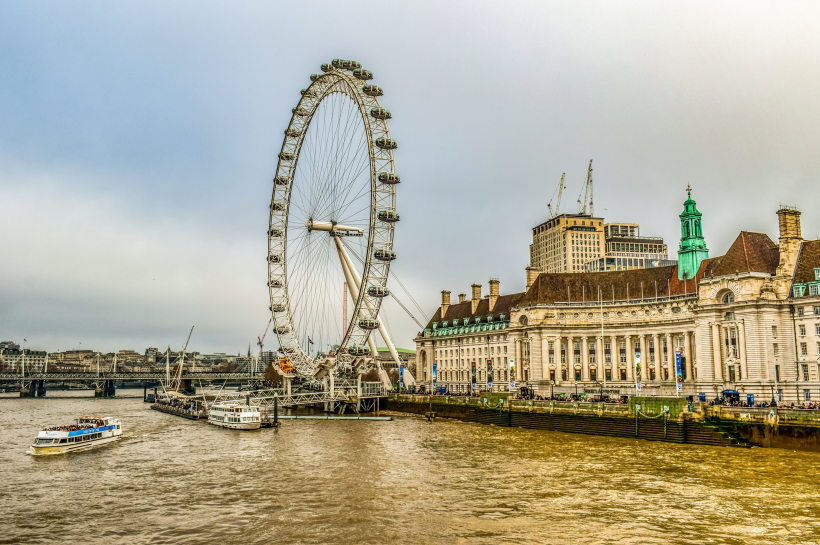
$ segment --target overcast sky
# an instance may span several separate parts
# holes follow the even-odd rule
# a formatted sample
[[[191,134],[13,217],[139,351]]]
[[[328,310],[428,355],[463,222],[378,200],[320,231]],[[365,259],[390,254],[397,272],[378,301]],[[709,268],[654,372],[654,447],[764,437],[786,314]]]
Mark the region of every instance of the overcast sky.
[[[564,171],[568,186],[561,209],[574,211],[589,160],[594,158],[595,211],[609,221],[639,222],[644,236],[664,236],[675,260],[680,214],[688,182],[704,216],[704,232],[711,256],[723,254],[741,230],[762,231],[776,240],[778,204],[797,204],[803,212],[803,236],[814,239],[820,231],[816,191],[820,166],[820,4],[816,2],[305,2],[106,2],[0,2],[0,338],[42,349],[144,350],[149,346],[180,348],[193,324],[192,348],[204,352],[245,352],[268,321],[266,238],[272,174],[290,112],[322,63],[338,57],[360,61],[385,91],[382,104],[393,112],[391,135],[397,140],[398,204],[394,271],[426,311],[423,323],[439,304],[441,289],[469,293],[469,285],[498,277],[504,294],[523,290],[532,227],[547,219],[547,205]],[[392,302],[384,310],[397,346],[410,347],[418,326]]]

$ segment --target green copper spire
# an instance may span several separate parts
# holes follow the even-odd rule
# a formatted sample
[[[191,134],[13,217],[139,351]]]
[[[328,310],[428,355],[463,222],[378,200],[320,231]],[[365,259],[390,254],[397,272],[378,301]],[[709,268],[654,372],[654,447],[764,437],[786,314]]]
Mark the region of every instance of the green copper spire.
[[[687,185],[688,197],[684,204],[684,210],[680,216],[681,224],[681,239],[678,254],[678,276],[680,280],[695,278],[701,262],[709,257],[708,252],[702,232],[701,212],[697,210],[696,203],[691,197],[691,187]]]

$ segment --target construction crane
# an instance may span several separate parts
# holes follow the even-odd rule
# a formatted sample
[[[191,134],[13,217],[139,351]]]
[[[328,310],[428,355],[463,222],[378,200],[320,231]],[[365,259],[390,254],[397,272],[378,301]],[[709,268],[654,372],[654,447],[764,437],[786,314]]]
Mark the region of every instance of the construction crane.
[[[558,215],[559,215],[560,204],[561,202],[562,193],[564,186],[565,173],[563,173],[561,179],[559,186],[557,190],[557,200],[555,209],[553,212],[552,203],[552,199],[548,204],[548,209],[550,213],[550,220]],[[553,197],[556,195],[554,193]]]
[[[581,195],[579,194],[578,204],[579,214],[588,214],[592,217],[594,215],[593,200],[593,195],[592,160],[591,158],[589,165],[587,177],[586,181],[582,189],[583,201],[581,199]]]
[[[263,343],[272,321],[272,317],[271,317],[266,327],[266,328],[261,336],[258,336],[258,340],[257,345],[259,346],[260,350],[260,358],[262,357],[263,349]]]

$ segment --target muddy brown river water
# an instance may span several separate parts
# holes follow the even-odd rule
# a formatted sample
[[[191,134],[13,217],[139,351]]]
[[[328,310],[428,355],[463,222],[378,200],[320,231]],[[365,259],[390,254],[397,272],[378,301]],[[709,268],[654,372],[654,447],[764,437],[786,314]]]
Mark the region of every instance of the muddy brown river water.
[[[820,543],[820,454],[770,449],[741,449],[671,444],[487,426],[443,420],[431,424],[419,417],[399,414],[393,422],[289,420],[279,430],[231,431],[153,411],[140,398],[93,399],[88,392],[52,393],[70,398],[22,399],[0,396],[0,519],[0,543],[285,543],[545,543],[568,544],[621,543]],[[116,415],[123,421],[125,438],[117,444],[82,453],[40,459],[24,453],[40,427],[66,423],[80,414]]]

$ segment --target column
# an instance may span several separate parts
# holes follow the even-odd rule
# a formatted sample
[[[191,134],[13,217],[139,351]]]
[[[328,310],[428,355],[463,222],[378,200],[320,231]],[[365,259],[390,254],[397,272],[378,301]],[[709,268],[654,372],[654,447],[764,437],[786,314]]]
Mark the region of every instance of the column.
[[[572,336],[568,336],[565,338],[566,346],[566,357],[567,379],[570,382],[574,382],[574,339]]]
[[[712,334],[712,345],[713,353],[714,371],[715,381],[723,381],[720,345],[720,331],[719,324],[715,322],[711,324]]]
[[[650,366],[648,353],[646,339],[645,335],[641,334],[639,337],[641,358],[643,370],[643,375],[642,380],[647,381],[650,375],[649,370],[649,366]]]
[[[741,320],[737,322],[738,332],[739,355],[742,374],[741,379],[748,379],[747,361],[745,337],[745,320]]]
[[[667,362],[669,373],[669,380],[676,380],[675,373],[675,356],[674,352],[673,339],[671,333],[666,333],[665,337],[667,349]]]
[[[625,337],[626,354],[627,364],[626,371],[627,369],[627,381],[634,381],[634,358],[631,338],[628,334]]]
[[[619,351],[617,341],[617,336],[612,335],[610,343],[611,345],[611,358],[612,380],[615,381],[620,381],[619,362]]]
[[[695,361],[693,364],[693,370],[697,368],[697,379],[698,381],[702,380],[704,369],[702,362],[703,358],[703,354],[700,330],[697,323],[695,325],[696,328],[694,334],[694,342],[692,347],[691,354]]]
[[[582,381],[589,381],[589,359],[588,340],[586,336],[581,338],[581,350],[582,372]]]
[[[598,381],[605,382],[604,352],[604,344],[603,337],[597,335],[596,340],[596,363],[598,371]]]
[[[522,349],[521,344],[521,339],[516,340],[514,345],[515,347],[514,355],[515,359],[515,375],[509,377],[509,381],[518,380],[518,372],[522,365],[521,360]],[[509,362],[507,362],[507,369],[509,369]]]
[[[692,380],[692,371],[691,354],[690,343],[691,341],[690,336],[690,332],[684,332],[684,353],[686,369],[687,382]]]
[[[541,380],[549,380],[549,361],[548,347],[549,339],[543,335],[540,337],[541,347]]]
[[[562,337],[559,335],[557,335],[554,340],[554,346],[555,384],[557,385],[561,383],[561,349]]]
[[[653,363],[655,371],[656,381],[662,381],[662,371],[661,367],[662,356],[660,350],[659,338],[658,334],[653,334],[654,361]]]

